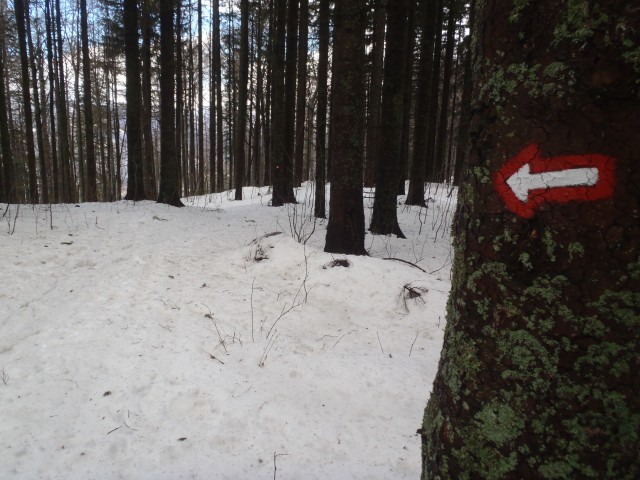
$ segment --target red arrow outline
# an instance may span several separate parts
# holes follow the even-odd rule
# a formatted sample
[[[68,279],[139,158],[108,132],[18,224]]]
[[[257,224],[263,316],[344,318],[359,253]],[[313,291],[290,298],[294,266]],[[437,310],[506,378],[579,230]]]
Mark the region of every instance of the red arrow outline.
[[[616,159],[610,156],[599,154],[572,155],[547,158],[541,158],[539,145],[531,143],[510,160],[499,170],[493,176],[494,187],[510,211],[526,219],[534,217],[536,209],[544,203],[555,203],[564,204],[574,201],[594,201],[608,198],[612,196],[615,188],[616,178]],[[558,187],[530,190],[526,204],[522,202],[515,194],[507,182],[517,171],[529,162],[530,172],[534,174],[580,168],[598,168],[599,175],[597,183],[591,186],[578,186]]]

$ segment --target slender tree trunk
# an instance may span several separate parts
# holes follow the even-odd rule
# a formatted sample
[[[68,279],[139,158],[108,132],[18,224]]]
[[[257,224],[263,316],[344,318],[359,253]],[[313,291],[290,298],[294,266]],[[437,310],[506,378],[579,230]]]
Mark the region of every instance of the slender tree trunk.
[[[263,61],[262,47],[263,43],[262,3],[260,1],[258,5],[255,24],[256,35],[256,81],[255,122],[253,141],[253,178],[257,186],[262,186],[261,166],[262,122],[264,95],[263,88],[264,84]]]
[[[51,132],[51,152],[52,166],[53,188],[53,202],[57,203],[62,200],[60,184],[60,166],[58,160],[57,132],[55,111],[56,105],[55,97],[56,87],[55,89],[54,58],[53,29],[51,11],[51,0],[45,0],[45,17],[46,37],[49,83],[49,108]]]
[[[27,152],[27,161],[29,180],[29,201],[32,203],[39,203],[38,184],[37,178],[35,149],[33,133],[33,120],[31,102],[31,94],[29,82],[29,66],[27,46],[27,39],[25,23],[25,6],[28,7],[25,0],[15,0],[14,4],[15,15],[17,26],[18,41],[20,54],[22,94],[25,124],[25,133]]]
[[[460,120],[458,131],[456,154],[454,170],[454,185],[459,186],[461,179],[466,156],[471,115],[471,102],[473,83],[473,77],[471,47],[471,35],[473,35],[475,8],[475,0],[472,0],[469,9],[469,35],[464,39],[463,80]]]
[[[424,196],[424,183],[426,178],[427,150],[427,133],[429,122],[429,110],[433,64],[433,52],[436,22],[436,2],[423,0],[421,4],[423,11],[423,31],[420,48],[420,61],[415,111],[415,119],[414,142],[409,188],[406,200],[406,205],[426,206]]]
[[[75,129],[77,138],[77,142],[76,146],[77,154],[79,189],[79,202],[86,202],[86,176],[85,167],[86,163],[84,154],[82,116],[82,102],[80,96],[80,73],[82,58],[82,51],[81,32],[78,32],[76,54],[75,61],[72,56],[72,65],[74,72],[74,86],[75,102],[74,107]],[[74,143],[72,139],[72,144]]]
[[[468,159],[468,176],[461,189],[455,227],[455,257],[443,351],[423,425],[423,478],[640,479],[640,378],[638,367],[640,336],[640,224],[638,220],[640,172],[637,150],[640,115],[637,62],[629,57],[629,43],[638,44],[639,33],[621,29],[620,25],[640,25],[640,11],[627,2],[603,0],[586,3],[544,0],[524,4],[515,0],[489,0],[478,4],[474,69],[477,73]]]
[[[289,0],[287,11],[286,42],[284,99],[284,127],[283,150],[284,158],[283,168],[279,171],[280,175],[274,178],[273,206],[286,203],[297,203],[293,189],[295,132],[295,105],[297,65],[298,4],[299,0]]]
[[[217,122],[216,113],[216,89],[215,72],[213,60],[213,52],[216,47],[211,39],[209,54],[209,114],[209,164],[210,192],[215,192],[217,188],[216,169],[216,150],[217,146],[216,133],[216,126]],[[210,25],[210,38],[213,39],[213,20]],[[213,19],[213,2],[211,2],[211,15]]]
[[[435,151],[433,163],[432,175],[432,179],[437,182],[441,182],[444,180],[450,180],[444,178],[445,168],[445,156],[446,138],[449,113],[450,89],[452,77],[453,56],[455,41],[455,34],[458,16],[457,9],[457,0],[449,0],[446,41],[444,65],[442,79],[441,105],[440,109]]]
[[[174,108],[176,137],[175,142],[175,154],[177,155],[178,177],[178,182],[182,184],[182,191],[185,196],[190,195],[187,170],[187,158],[183,150],[183,132],[184,128],[183,111],[184,113],[183,62],[182,27],[182,3],[177,1],[176,6],[175,35],[176,39],[174,48],[176,58],[174,59],[175,77],[174,83],[175,93],[175,110]]]
[[[429,106],[426,145],[426,164],[425,168],[427,181],[436,181],[433,175],[435,161],[434,157],[435,153],[438,118],[438,112],[440,93],[441,60],[442,54],[442,32],[443,20],[444,0],[437,0],[436,20],[435,31],[433,57],[433,67],[431,71]]]
[[[143,142],[143,165],[144,187],[145,197],[148,199],[157,199],[157,193],[155,165],[153,146],[152,119],[152,63],[151,52],[153,29],[150,0],[141,0],[142,5],[141,14],[142,46],[141,52],[142,70],[142,125],[141,123]]]
[[[217,140],[216,144],[217,170],[217,191],[223,191],[224,174],[223,170],[224,154],[223,149],[224,145],[223,128],[222,82],[221,66],[220,37],[220,25],[219,0],[213,0],[213,64],[216,86],[216,120]]]
[[[8,105],[5,90],[5,53],[5,35],[4,24],[0,24],[0,148],[2,152],[2,188],[0,191],[0,200],[4,203],[16,203],[18,199],[17,196],[15,166],[11,146],[7,108]]]
[[[288,189],[288,177],[292,176],[291,165],[291,157],[289,157],[286,145],[287,141],[285,117],[286,117],[285,98],[285,39],[287,8],[286,0],[275,0],[275,30],[272,68],[273,72],[272,77],[273,86],[272,107],[272,171],[273,189],[272,206],[280,206],[294,200],[293,191]]]
[[[126,70],[127,136],[128,167],[127,172],[128,176],[126,200],[132,200],[137,201],[145,199],[143,167],[141,123],[142,101],[142,94],[140,72],[140,62],[138,28],[138,15],[137,0],[124,0],[124,17],[125,51]]]
[[[387,7],[387,0],[375,0],[374,18],[371,71],[368,100],[365,167],[364,176],[364,185],[369,188],[374,186],[379,155],[381,127],[381,101],[385,43],[384,44]]]
[[[316,149],[315,196],[314,215],[319,218],[326,218],[326,143],[328,92],[328,69],[329,33],[329,0],[320,0],[318,23],[318,34],[319,40],[317,84],[317,111],[316,134]]]
[[[364,70],[365,54],[364,50],[367,9],[365,0],[344,0],[336,3],[335,13],[333,71],[333,113],[332,155],[335,161],[332,167],[332,176],[329,220],[325,245],[325,252],[345,254],[366,255],[364,244],[365,235],[362,181],[363,167],[364,125],[363,118],[366,110],[365,101],[365,74]]]
[[[303,175],[305,128],[305,118],[307,99],[307,68],[308,46],[308,34],[309,12],[308,0],[300,0],[300,8],[298,52],[297,59],[298,64],[297,103],[295,116],[296,120],[295,147],[295,185],[299,186],[304,179]]]
[[[66,80],[64,68],[64,54],[61,21],[62,14],[61,13],[60,0],[55,0],[56,15],[55,19],[56,23],[57,47],[57,74],[56,76],[58,84],[57,96],[59,133],[59,139],[63,180],[63,198],[65,203],[75,202],[76,194],[72,171],[71,156],[69,141],[68,117],[66,89]]]
[[[98,200],[97,193],[97,180],[94,132],[93,109],[91,75],[91,67],[88,36],[88,25],[86,0],[80,0],[81,20],[82,65],[83,76],[84,100],[85,137],[86,151],[86,169],[85,200],[91,202],[95,202]],[[126,15],[125,10],[125,22],[127,22]]]
[[[203,84],[204,80],[203,75],[203,45],[202,24],[203,20],[202,11],[202,0],[198,0],[197,9],[198,35],[197,51],[198,57],[198,146],[198,161],[199,165],[197,195],[204,195],[206,185],[205,178],[205,170],[204,135],[204,113]]]
[[[404,68],[406,43],[403,34],[408,20],[409,0],[397,0],[388,6],[387,23],[386,48],[382,96],[381,117],[381,140],[379,161],[376,170],[376,189],[370,231],[376,234],[393,234],[401,238],[405,238],[399,226],[397,216],[397,190],[401,175],[400,157],[402,133]]]
[[[397,195],[406,195],[406,180],[408,179],[409,165],[411,120],[414,62],[415,33],[415,10],[416,6],[414,1],[410,1],[407,25],[404,31],[405,55],[403,62],[404,79],[403,84],[403,113],[400,156],[400,165],[401,175],[398,187]]]
[[[248,71],[249,56],[248,55],[248,29],[249,13],[248,0],[242,0],[240,5],[241,13],[241,21],[239,63],[238,107],[237,111],[235,135],[235,200],[242,200],[242,189],[244,185],[245,175],[245,145],[247,117],[247,93]]]
[[[176,69],[174,33],[174,15],[175,9],[173,0],[160,0],[160,26],[161,30],[160,43],[160,104],[161,116],[160,120],[161,154],[161,175],[158,202],[180,207],[184,206],[180,198],[179,171],[179,165],[176,153],[176,121],[174,100],[175,90],[175,79]]]
[[[49,177],[46,164],[46,159],[41,102],[39,97],[37,71],[35,60],[36,55],[36,51],[33,44],[30,20],[30,15],[26,15],[26,31],[30,54],[29,59],[31,74],[31,81],[33,92],[33,99],[36,128],[36,134],[41,186],[40,195],[42,203],[49,203],[49,185],[48,181]]]

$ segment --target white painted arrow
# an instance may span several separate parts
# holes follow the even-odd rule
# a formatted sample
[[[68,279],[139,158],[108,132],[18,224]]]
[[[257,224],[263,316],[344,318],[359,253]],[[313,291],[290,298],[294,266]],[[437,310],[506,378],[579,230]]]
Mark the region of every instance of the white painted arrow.
[[[598,168],[579,168],[545,172],[532,174],[530,168],[530,164],[526,163],[506,181],[520,202],[526,203],[531,190],[563,187],[590,186],[597,184],[599,177],[599,172]]]

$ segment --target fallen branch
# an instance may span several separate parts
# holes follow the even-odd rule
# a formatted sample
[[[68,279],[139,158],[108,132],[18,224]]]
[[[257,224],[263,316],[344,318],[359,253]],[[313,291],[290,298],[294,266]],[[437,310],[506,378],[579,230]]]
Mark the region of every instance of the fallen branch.
[[[425,270],[417,265],[413,263],[403,259],[391,257],[386,257],[382,259],[385,260],[391,260],[401,262],[407,264],[416,268],[427,274],[430,273]]]

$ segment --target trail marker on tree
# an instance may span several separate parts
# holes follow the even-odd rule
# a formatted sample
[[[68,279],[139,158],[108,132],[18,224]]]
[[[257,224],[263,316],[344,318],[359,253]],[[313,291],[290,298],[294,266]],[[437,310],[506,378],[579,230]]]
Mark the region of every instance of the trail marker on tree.
[[[532,144],[525,148],[496,172],[493,178],[495,188],[509,210],[524,218],[532,218],[540,205],[547,203],[568,203],[574,201],[594,201],[608,198],[613,195],[616,180],[615,173],[616,158],[601,154],[588,154],[541,158],[538,144]]]

